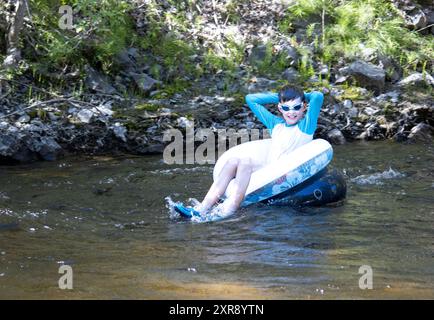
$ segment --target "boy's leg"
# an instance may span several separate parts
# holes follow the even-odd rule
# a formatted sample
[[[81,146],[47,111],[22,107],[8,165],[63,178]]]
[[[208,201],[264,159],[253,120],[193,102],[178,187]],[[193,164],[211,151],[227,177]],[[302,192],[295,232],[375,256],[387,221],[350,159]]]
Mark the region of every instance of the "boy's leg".
[[[238,158],[231,158],[226,162],[221,171],[218,177],[214,182],[210,188],[207,194],[200,205],[195,209],[201,213],[205,212],[211,208],[219,199],[224,193],[230,181],[235,177],[237,170],[238,165],[240,161]]]
[[[246,158],[241,160],[240,161],[237,168],[234,186],[234,192],[230,196],[230,197],[226,199],[222,205],[222,210],[225,215],[229,214],[237,210],[243,200],[253,171],[253,167],[250,158]]]

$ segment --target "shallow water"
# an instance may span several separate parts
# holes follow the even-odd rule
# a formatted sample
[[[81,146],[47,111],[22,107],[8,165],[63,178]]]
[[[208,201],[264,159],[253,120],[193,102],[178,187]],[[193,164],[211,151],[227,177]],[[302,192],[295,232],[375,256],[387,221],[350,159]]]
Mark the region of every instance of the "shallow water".
[[[195,299],[287,299],[291,298],[304,299],[434,298],[434,175],[433,170],[434,146],[404,145],[388,142],[353,143],[334,147],[335,154],[331,166],[342,170],[347,175],[348,191],[344,205],[296,211],[286,207],[271,207],[256,205],[242,210],[226,220],[201,224],[184,221],[170,214],[165,197],[185,202],[189,197],[201,199],[212,181],[212,166],[187,165],[169,166],[163,163],[162,156],[70,158],[54,162],[43,162],[27,165],[0,167],[0,298],[82,299],[93,298],[123,299],[127,298],[154,299],[190,298]],[[59,266],[71,265],[73,272],[73,290],[62,290],[58,288]],[[358,268],[367,264],[373,269],[373,289],[360,290]]]

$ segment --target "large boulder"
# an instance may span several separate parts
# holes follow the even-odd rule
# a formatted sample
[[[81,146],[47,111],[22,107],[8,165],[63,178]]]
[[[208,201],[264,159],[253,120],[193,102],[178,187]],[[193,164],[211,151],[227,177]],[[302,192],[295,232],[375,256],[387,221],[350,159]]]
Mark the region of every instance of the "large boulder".
[[[413,142],[418,142],[433,143],[433,140],[434,128],[429,125],[425,123],[419,123],[411,129],[409,136],[408,134],[408,139]]]
[[[55,139],[55,137],[49,127],[37,121],[32,121],[32,124],[26,124],[20,128],[8,124],[3,122],[0,127],[0,158],[5,159],[10,159],[21,162],[28,162],[40,159],[47,160],[55,160],[62,153],[62,149]]]
[[[343,68],[339,70],[342,75],[352,78],[356,81],[359,86],[376,91],[374,92],[379,93],[383,90],[385,83],[385,72],[382,68],[372,64],[359,60],[358,60]]]

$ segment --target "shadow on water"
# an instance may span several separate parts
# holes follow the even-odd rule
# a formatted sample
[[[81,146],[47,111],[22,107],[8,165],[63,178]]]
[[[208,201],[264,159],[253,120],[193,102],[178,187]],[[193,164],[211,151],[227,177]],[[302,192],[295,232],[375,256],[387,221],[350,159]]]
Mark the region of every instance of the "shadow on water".
[[[305,298],[310,299],[335,298],[434,298],[434,231],[434,180],[431,165],[434,158],[433,146],[395,144],[387,142],[357,143],[336,147],[331,167],[343,170],[348,182],[347,198],[342,206],[313,208],[298,210],[287,207],[251,206],[222,221],[198,224],[171,217],[164,199],[169,197],[176,201],[203,197],[212,181],[212,166],[166,166],[160,156],[74,158],[47,163],[0,167],[0,298],[150,298],[163,299],[178,298],[207,299],[214,298],[271,299]],[[59,290],[59,265],[71,265],[74,273],[74,290]],[[373,270],[373,290],[359,289],[359,268],[368,264]]]

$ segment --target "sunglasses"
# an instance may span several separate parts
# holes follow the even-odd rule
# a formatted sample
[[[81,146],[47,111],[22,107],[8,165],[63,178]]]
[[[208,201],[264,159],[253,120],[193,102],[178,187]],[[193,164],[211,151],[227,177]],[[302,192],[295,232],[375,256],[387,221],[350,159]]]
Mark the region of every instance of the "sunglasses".
[[[286,112],[287,111],[293,110],[295,111],[299,111],[303,106],[303,104],[299,104],[294,106],[289,106],[281,104],[280,107],[282,110]]]

